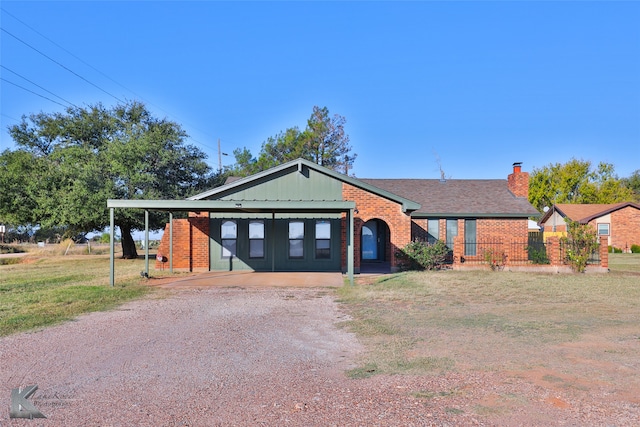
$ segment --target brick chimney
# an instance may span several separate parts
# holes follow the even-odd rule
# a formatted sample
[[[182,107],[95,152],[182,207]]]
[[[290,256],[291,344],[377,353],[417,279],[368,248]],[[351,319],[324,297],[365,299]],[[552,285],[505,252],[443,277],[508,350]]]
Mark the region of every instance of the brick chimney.
[[[508,189],[517,197],[529,198],[528,197],[529,173],[521,171],[522,162],[514,162],[513,165],[513,173],[508,175]]]

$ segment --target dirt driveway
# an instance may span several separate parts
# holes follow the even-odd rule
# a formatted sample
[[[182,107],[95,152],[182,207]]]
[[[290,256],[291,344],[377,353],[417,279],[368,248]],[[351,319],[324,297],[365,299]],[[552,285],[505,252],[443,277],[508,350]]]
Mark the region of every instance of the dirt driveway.
[[[579,407],[567,408],[544,388],[525,378],[520,379],[498,372],[452,372],[421,377],[380,375],[365,379],[348,379],[343,371],[353,367],[361,348],[355,337],[337,325],[348,318],[340,309],[330,288],[210,288],[162,290],[163,298],[154,297],[132,302],[112,311],[85,315],[74,321],[40,331],[0,338],[0,414],[0,426],[322,426],[577,425],[634,425],[637,420],[625,416],[625,409],[620,407],[614,424],[607,413],[599,414],[599,395]],[[49,418],[33,420],[9,419],[11,389],[36,384],[40,388],[29,400]],[[527,400],[508,401],[509,396],[528,396]]]

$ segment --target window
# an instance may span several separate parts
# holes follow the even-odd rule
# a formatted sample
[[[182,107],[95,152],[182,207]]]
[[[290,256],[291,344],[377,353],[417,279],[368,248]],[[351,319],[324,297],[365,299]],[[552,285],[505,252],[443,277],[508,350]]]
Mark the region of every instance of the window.
[[[253,220],[249,222],[249,258],[264,258],[264,243],[265,229],[263,220]]]
[[[477,250],[476,233],[477,227],[476,220],[470,219],[472,220],[465,220],[465,228],[464,232],[465,242],[465,255],[469,256],[473,256],[477,255]]]
[[[304,222],[300,221],[291,221],[289,224],[289,258],[303,258],[304,254]]]
[[[331,225],[329,221],[321,220],[316,222],[315,230],[316,232],[315,239],[315,255],[316,259],[331,259]]]
[[[608,223],[601,223],[597,224],[597,231],[599,236],[606,236],[610,235],[610,224]]]
[[[447,247],[451,250],[453,250],[454,243],[454,239],[458,233],[458,223],[457,219],[446,219],[446,238],[445,242]]]
[[[437,219],[428,219],[427,224],[427,242],[430,244],[434,244],[438,239],[439,241],[439,220]]]
[[[237,238],[237,225],[235,221],[229,220],[224,220],[221,225],[222,258],[228,258],[236,256]]]

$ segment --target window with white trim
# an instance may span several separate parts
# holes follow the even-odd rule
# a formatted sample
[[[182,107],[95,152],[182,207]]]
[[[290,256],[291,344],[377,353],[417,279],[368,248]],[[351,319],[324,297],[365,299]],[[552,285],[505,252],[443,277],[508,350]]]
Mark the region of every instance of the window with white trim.
[[[315,239],[315,255],[316,259],[331,259],[331,225],[329,221],[325,220],[316,220],[315,231],[316,232]]]
[[[289,224],[289,258],[304,258],[304,221],[290,221]]]
[[[265,228],[263,220],[251,220],[249,223],[249,258],[264,258],[264,246]]]
[[[224,220],[221,225],[221,237],[222,249],[221,258],[228,258],[236,256],[237,240],[237,225],[236,221],[230,220]]]
[[[610,234],[610,224],[608,223],[598,223],[597,226],[597,231],[599,236],[609,236]]]

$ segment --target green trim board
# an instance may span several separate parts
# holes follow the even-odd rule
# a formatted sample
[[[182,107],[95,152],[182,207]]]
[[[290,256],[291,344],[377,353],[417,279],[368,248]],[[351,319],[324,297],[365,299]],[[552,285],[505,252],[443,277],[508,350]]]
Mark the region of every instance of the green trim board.
[[[123,208],[153,210],[163,211],[216,212],[306,212],[312,213],[335,212],[342,212],[355,208],[355,202],[351,201],[298,201],[282,200],[278,201],[260,200],[247,200],[239,201],[217,200],[132,200],[108,199],[106,208]]]

